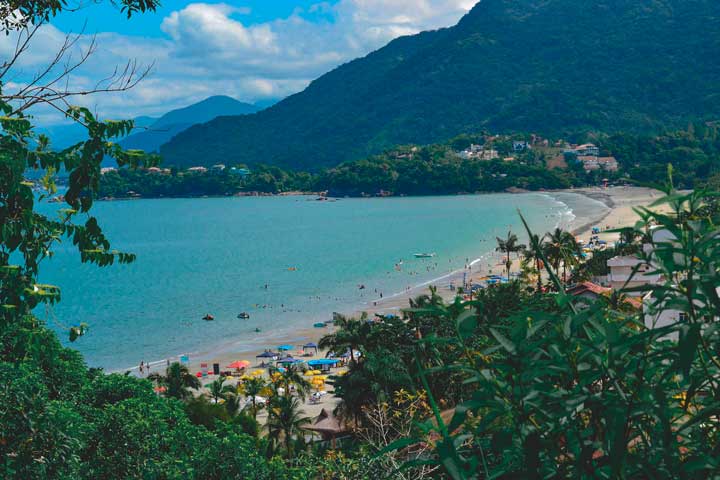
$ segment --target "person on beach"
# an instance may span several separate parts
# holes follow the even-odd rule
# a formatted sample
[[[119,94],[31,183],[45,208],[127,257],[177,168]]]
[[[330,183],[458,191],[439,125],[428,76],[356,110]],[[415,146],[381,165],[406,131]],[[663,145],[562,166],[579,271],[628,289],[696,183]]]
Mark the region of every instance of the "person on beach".
[[[144,374],[144,363],[145,362],[141,361],[139,367],[139,372],[141,376]]]

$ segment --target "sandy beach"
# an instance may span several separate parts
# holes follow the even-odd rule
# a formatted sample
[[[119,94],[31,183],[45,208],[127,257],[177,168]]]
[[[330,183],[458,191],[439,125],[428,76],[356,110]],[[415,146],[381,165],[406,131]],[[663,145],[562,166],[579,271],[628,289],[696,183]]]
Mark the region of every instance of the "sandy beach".
[[[581,194],[605,204],[608,208],[601,211],[595,216],[591,215],[576,219],[567,227],[579,238],[586,240],[590,235],[593,227],[598,227],[602,230],[612,229],[631,225],[639,219],[633,208],[648,205],[657,199],[662,193],[647,188],[637,187],[618,187],[606,188],[596,187],[567,190],[562,192]],[[254,349],[231,352],[221,350],[203,353],[190,357],[188,365],[192,372],[200,371],[202,363],[206,363],[212,371],[212,363],[219,363],[222,371],[230,363],[236,360],[249,360],[252,364],[252,368],[262,368],[256,356],[267,349],[273,349],[282,344],[289,344],[295,347],[288,353],[294,356],[299,356],[305,343],[312,342],[317,343],[322,336],[332,332],[332,325],[325,328],[316,328],[310,327],[296,330],[284,337],[274,338],[276,343],[272,345],[259,345]],[[447,274],[431,284],[438,288],[438,293],[447,300],[452,300],[456,293],[450,288],[451,284],[458,286],[462,285],[464,278],[471,283],[483,276],[490,274],[501,274],[504,269],[501,253],[493,251],[485,254],[471,263],[467,268]],[[395,313],[409,306],[409,299],[428,292],[429,284],[425,283],[409,289],[402,293],[373,301],[371,307],[367,310],[369,315]],[[310,404],[306,401],[305,414],[312,417],[318,414],[321,408],[334,408],[337,402],[336,398],[332,396],[332,387],[327,385],[329,395],[325,396],[319,404]],[[602,232],[600,238],[609,242],[617,240],[617,234]],[[152,363],[152,371],[165,370],[165,361]],[[358,316],[363,312],[350,309],[339,313]],[[325,352],[321,351],[314,355],[302,359],[324,358]],[[208,383],[215,379],[212,375],[203,379],[203,383]],[[522,242],[525,235],[521,232],[517,232]],[[313,323],[313,319],[308,319],[308,325]]]

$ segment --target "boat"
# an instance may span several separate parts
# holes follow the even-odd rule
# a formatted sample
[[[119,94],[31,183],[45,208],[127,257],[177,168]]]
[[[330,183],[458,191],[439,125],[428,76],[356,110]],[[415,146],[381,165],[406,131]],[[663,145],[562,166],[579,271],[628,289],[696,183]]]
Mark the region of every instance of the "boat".
[[[250,315],[246,312],[240,312],[242,313],[238,314],[237,318],[242,319],[249,319],[250,317]]]
[[[313,324],[313,327],[318,328],[325,328],[326,326],[327,325],[323,322],[318,322]]]
[[[203,317],[202,318],[203,320],[208,321],[212,321],[214,320],[214,316],[208,313]]]
[[[416,258],[430,258],[435,257],[436,254],[434,253],[415,253],[414,256]]]

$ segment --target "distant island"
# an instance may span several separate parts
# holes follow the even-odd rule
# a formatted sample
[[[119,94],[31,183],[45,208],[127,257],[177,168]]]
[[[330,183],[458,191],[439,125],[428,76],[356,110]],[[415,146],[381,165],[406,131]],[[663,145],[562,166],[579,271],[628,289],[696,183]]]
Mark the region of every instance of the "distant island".
[[[685,129],[657,136],[627,134],[579,136],[571,140],[549,139],[531,134],[493,135],[486,133],[458,136],[445,143],[422,146],[400,146],[358,161],[347,162],[314,173],[281,169],[274,166],[259,165],[249,168],[245,165],[194,166],[185,169],[153,167],[139,170],[106,168],[101,178],[98,196],[104,199],[258,195],[286,194],[290,192],[322,193],[327,196],[342,197],[460,194],[464,193],[549,190],[600,184],[633,181],[646,183],[661,181],[668,164],[673,165],[678,187],[689,188],[701,185],[718,172],[720,161],[720,135],[718,125],[699,123]]]

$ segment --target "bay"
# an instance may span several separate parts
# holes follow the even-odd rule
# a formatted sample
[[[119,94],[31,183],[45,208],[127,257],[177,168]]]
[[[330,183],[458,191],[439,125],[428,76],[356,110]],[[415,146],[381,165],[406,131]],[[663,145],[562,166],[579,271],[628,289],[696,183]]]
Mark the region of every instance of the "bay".
[[[322,202],[306,196],[139,200],[96,203],[93,210],[115,248],[138,255],[135,263],[104,268],[79,264],[79,256],[66,244],[60,245],[54,257],[45,261],[41,281],[61,286],[63,300],[52,308],[37,311],[65,342],[67,326],[84,322],[90,325],[89,333],[71,345],[83,353],[88,364],[112,370],[187,353],[207,351],[225,344],[242,351],[273,344],[273,339],[331,318],[333,312],[367,308],[382,292],[385,297],[405,291],[409,287],[431,283],[495,248],[495,236],[504,236],[508,230],[523,232],[517,210],[521,210],[534,230],[543,233],[555,226],[581,222],[573,210],[588,216],[606,207],[581,195],[564,193],[561,200],[544,193],[431,197],[344,199]],[[434,259],[415,259],[413,253],[436,252]],[[250,320],[237,319],[239,312],[249,312]],[[201,319],[208,312],[216,319],[208,323]],[[47,204],[44,209],[58,208]]]

